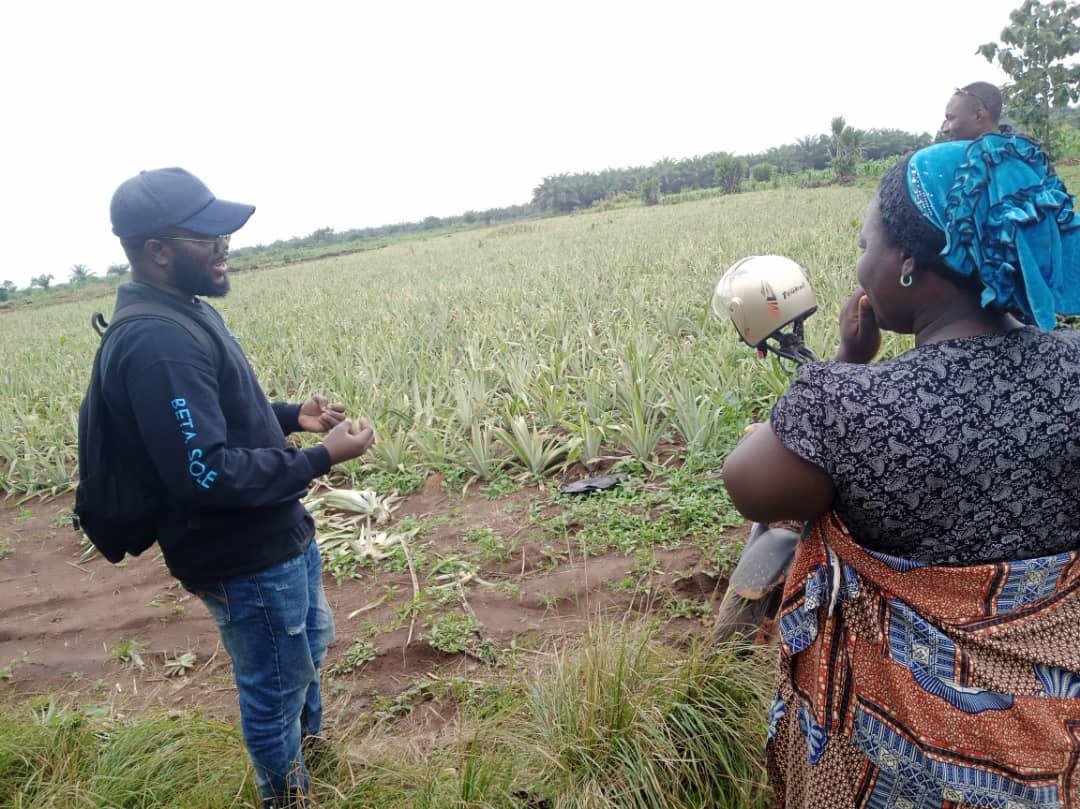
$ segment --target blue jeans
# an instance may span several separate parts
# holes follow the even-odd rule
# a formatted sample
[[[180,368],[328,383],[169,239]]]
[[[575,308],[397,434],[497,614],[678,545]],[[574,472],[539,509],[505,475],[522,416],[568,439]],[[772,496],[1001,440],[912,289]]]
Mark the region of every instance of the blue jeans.
[[[301,738],[321,732],[322,711],[318,672],[334,634],[334,621],[322,586],[321,561],[317,545],[313,539],[307,550],[284,562],[254,574],[225,580],[203,588],[188,588],[203,600],[216,622],[224,646],[232,661],[240,708],[242,733],[254,766],[259,794],[265,805],[286,805],[289,797],[308,793],[308,775],[300,748]]]

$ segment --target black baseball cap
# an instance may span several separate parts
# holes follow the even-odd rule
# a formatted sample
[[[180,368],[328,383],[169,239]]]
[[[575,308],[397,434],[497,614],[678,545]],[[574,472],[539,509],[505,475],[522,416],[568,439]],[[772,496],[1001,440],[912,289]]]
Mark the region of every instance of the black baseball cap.
[[[112,197],[110,211],[113,233],[122,239],[153,235],[169,228],[180,228],[209,237],[230,234],[243,226],[255,210],[256,206],[217,199],[202,181],[182,168],[171,167],[141,172],[122,183]]]

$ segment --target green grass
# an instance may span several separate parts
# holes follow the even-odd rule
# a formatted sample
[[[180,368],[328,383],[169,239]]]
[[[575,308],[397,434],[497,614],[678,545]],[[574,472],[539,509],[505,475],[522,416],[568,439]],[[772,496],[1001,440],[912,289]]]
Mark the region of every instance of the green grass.
[[[766,805],[762,766],[766,705],[771,690],[769,654],[733,647],[709,655],[702,647],[678,648],[663,642],[645,627],[615,624],[597,628],[538,670],[488,681],[424,679],[395,699],[378,701],[354,728],[340,728],[331,737],[331,751],[312,762],[314,793],[324,809],[380,806],[407,809],[446,809],[546,807],[553,809],[687,809],[705,807],[749,809]],[[180,719],[150,714],[131,719],[101,719],[49,700],[30,705],[0,707],[0,805],[32,809],[51,807],[237,807],[254,805],[252,778],[236,727],[193,714]],[[420,751],[400,734],[414,705],[433,697],[456,706],[457,719],[437,747]]]
[[[535,681],[529,688],[528,708],[533,743],[541,749],[547,762],[542,783],[554,806],[582,808],[738,806],[750,807],[763,798],[760,754],[764,744],[762,721],[767,677],[758,677],[757,661],[730,649],[711,657],[697,650],[681,658],[646,631],[638,629],[593,635],[574,653],[560,658],[551,677]]]
[[[232,294],[218,302],[271,398],[298,399],[320,390],[376,423],[382,449],[364,465],[353,462],[343,470],[355,483],[373,477],[382,489],[413,490],[431,470],[465,483],[481,469],[483,477],[538,475],[576,458],[636,455],[647,461],[660,442],[671,441],[716,455],[733,441],[745,420],[765,412],[790,373],[756,359],[727,325],[713,322],[707,310],[713,286],[724,270],[743,255],[767,252],[788,254],[807,267],[823,306],[809,325],[809,343],[824,354],[835,344],[835,312],[853,282],[858,226],[871,188],[829,187],[810,190],[787,188],[711,198],[681,205],[586,213],[537,221],[524,230],[480,229],[236,277]],[[73,485],[75,419],[97,340],[88,323],[93,310],[112,308],[107,298],[11,312],[0,317],[0,491],[21,494],[57,494]],[[703,423],[713,425],[707,435],[686,435]]]
[[[108,654],[108,658],[124,664],[134,665],[141,668],[144,665],[140,654],[146,649],[146,644],[142,641],[132,638],[125,638],[120,640],[109,649]]]
[[[452,612],[440,616],[433,620],[428,635],[428,641],[432,648],[447,654],[453,654],[462,652],[469,648],[480,629],[480,625],[476,618],[470,615]]]
[[[858,186],[805,189],[785,187],[646,209],[636,206],[542,220],[525,227],[480,229],[236,277],[233,294],[217,302],[271,397],[296,400],[320,391],[373,421],[380,436],[378,453],[335,471],[335,481],[387,493],[416,491],[432,471],[443,474],[448,495],[469,490],[496,499],[528,484],[540,496],[521,500],[515,518],[540,536],[546,566],[617,550],[635,560],[624,587],[633,590],[650,577],[660,548],[699,546],[707,568],[727,569],[737,553],[725,535],[737,520],[715,471],[747,421],[761,419],[790,379],[791,369],[759,359],[707,311],[714,283],[737,258],[756,253],[784,253],[806,266],[819,298],[819,314],[808,323],[809,344],[824,356],[836,345],[835,313],[853,285],[858,229],[873,188]],[[557,808],[759,806],[768,664],[757,658],[667,646],[642,629],[596,631],[537,674],[525,676],[517,664],[497,668],[494,692],[450,693],[458,709],[454,732],[435,749],[419,753],[401,736],[422,689],[374,706],[342,733],[337,765],[316,774],[321,805],[332,807],[542,807]],[[0,709],[7,732],[0,741],[0,806],[243,806],[253,798],[248,770],[235,729],[200,718],[101,720],[56,707],[43,721],[22,705]],[[91,312],[112,307],[101,298],[0,315],[0,492],[52,496],[73,485],[76,417],[97,340],[88,325]],[[465,644],[481,659],[517,660],[522,649],[491,649],[457,610],[480,562],[502,559],[510,545],[495,533],[470,533],[456,552],[435,548],[419,529],[408,560],[397,545],[385,559],[362,566],[363,575],[416,570],[422,590],[369,635],[415,625],[449,649]],[[574,462],[607,466],[630,477],[610,492],[579,499],[557,497],[550,476]],[[671,599],[659,603],[659,617],[693,616],[701,607]],[[537,600],[556,611],[562,594],[551,591]],[[360,568],[329,562],[344,581]],[[375,647],[358,639],[357,667]],[[890,336],[885,350],[895,352],[907,344]],[[157,753],[182,749],[164,763]]]
[[[341,660],[328,671],[332,674],[350,674],[376,657],[376,648],[369,642],[362,639],[357,639],[350,646]]]
[[[34,706],[1,709],[5,730],[0,741],[0,805],[32,809],[51,807],[78,809],[85,807],[172,807],[179,809],[196,806],[208,809],[252,805],[254,795],[246,762],[239,753],[242,743],[236,730],[232,726],[193,715],[180,721],[158,716],[145,716],[133,721],[104,721],[92,719],[72,708],[46,701]]]
[[[541,522],[549,538],[564,544],[571,537],[579,552],[591,556],[601,555],[613,549],[630,555],[641,549],[657,546],[670,548],[683,544],[693,544],[705,548],[720,547],[726,530],[741,523],[742,519],[732,506],[721,481],[713,472],[721,465],[719,460],[705,461],[703,467],[686,466],[673,470],[662,467],[643,468],[617,487],[582,498],[571,496],[560,497],[561,512]]]
[[[481,228],[237,276],[232,295],[217,302],[271,397],[296,400],[321,391],[375,422],[379,451],[337,472],[341,483],[403,493],[418,490],[431,472],[443,473],[448,494],[471,490],[496,500],[527,484],[554,492],[549,476],[576,460],[590,466],[611,461],[631,478],[619,488],[586,498],[539,498],[515,505],[519,519],[544,536],[541,552],[550,568],[582,555],[621,551],[634,559],[629,576],[611,586],[634,592],[653,574],[657,548],[693,545],[703,550],[705,569],[727,570],[739,552],[724,536],[737,519],[715,472],[747,421],[763,418],[792,373],[774,360],[760,361],[707,311],[713,286],[725,269],[744,255],[779,252],[805,266],[819,298],[819,314],[807,324],[810,347],[827,357],[836,344],[836,311],[854,284],[858,233],[873,181],[845,187],[779,188],[725,196],[692,192],[678,205],[616,207],[508,226]],[[395,697],[377,699],[352,727],[339,727],[335,754],[314,768],[316,792],[323,807],[619,809],[762,806],[764,722],[772,679],[769,653],[672,647],[641,627],[602,627],[534,672],[525,646],[486,648],[471,617],[459,612],[457,585],[481,562],[503,560],[511,545],[496,533],[484,528],[466,530],[461,554],[441,554],[417,541],[412,560],[424,590],[397,610],[390,626],[369,626],[371,636],[418,622],[434,646],[515,662],[493,670],[490,682],[422,680]],[[195,715],[101,719],[100,710],[45,702],[0,707],[0,805],[18,807],[234,807],[254,805],[251,776],[236,727]],[[0,317],[0,493],[53,496],[74,485],[76,418],[97,340],[88,323],[93,310],[111,311],[109,298],[81,299],[109,286],[103,281],[54,306],[14,306]],[[409,713],[431,697],[453,703],[457,719],[437,747],[419,752],[407,737]],[[670,596],[657,604],[657,619],[701,616],[701,603]],[[120,664],[138,665],[140,647],[134,639],[119,639],[110,654]],[[344,660],[351,671],[371,659],[375,646],[359,637]],[[395,547],[390,557],[364,568],[365,573],[408,570],[405,554]],[[1080,187],[1080,164],[1058,169],[1067,187]],[[558,609],[560,592],[537,596],[547,609]],[[889,335],[886,354],[904,349],[909,342]],[[9,661],[0,671],[1,683],[20,661]]]

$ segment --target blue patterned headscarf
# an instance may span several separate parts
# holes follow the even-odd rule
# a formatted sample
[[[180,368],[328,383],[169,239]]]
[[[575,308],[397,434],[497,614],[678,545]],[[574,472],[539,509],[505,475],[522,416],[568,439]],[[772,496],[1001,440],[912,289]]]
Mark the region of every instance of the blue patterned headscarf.
[[[907,171],[907,190],[921,215],[945,235],[946,243],[940,254],[947,265],[961,275],[975,277],[983,283],[982,305],[1022,311],[1044,331],[1055,327],[1055,314],[1080,314],[1080,219],[1074,215],[1074,201],[1050,166],[1048,158],[1039,145],[1023,136],[988,134],[973,141],[959,141],[937,144],[920,150],[910,158]]]

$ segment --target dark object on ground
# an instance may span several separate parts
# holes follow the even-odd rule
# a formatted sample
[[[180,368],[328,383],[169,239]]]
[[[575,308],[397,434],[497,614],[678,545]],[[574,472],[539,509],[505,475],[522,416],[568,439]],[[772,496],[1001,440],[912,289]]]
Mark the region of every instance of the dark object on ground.
[[[524,809],[551,809],[552,803],[550,799],[537,797],[524,790],[520,790],[512,793],[511,797],[516,801],[522,802],[517,804]]]
[[[565,494],[586,494],[610,489],[628,478],[625,474],[618,473],[587,478],[566,484],[560,487],[560,493]]]

